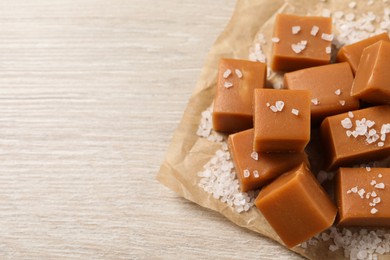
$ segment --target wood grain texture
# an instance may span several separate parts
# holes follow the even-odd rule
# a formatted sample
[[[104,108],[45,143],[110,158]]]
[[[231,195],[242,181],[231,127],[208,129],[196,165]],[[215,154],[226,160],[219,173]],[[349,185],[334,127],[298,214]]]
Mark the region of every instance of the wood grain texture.
[[[0,133],[0,259],[274,259],[299,259],[299,257],[273,242],[258,235],[235,226],[221,216],[178,197],[155,180],[155,175],[162,162],[172,134],[180,119],[196,81],[209,48],[228,21],[234,7],[234,2],[225,0],[205,1],[174,0],[156,1],[130,0],[56,0],[14,1],[0,1]]]

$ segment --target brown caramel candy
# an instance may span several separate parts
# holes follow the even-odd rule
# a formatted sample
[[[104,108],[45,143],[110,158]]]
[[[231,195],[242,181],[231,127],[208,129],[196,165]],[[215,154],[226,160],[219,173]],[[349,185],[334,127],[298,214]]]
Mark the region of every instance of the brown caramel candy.
[[[306,159],[305,153],[275,153],[271,154],[267,153],[257,153],[253,151],[253,146],[254,130],[251,129],[230,135],[228,141],[229,149],[233,159],[238,179],[240,183],[241,191],[245,192],[251,190],[257,189],[268,183],[283,173],[296,167]]]
[[[307,240],[328,228],[332,225],[336,216],[337,209],[321,186],[304,163],[300,167],[282,175],[273,182],[262,189],[255,202],[256,207],[260,210],[266,219],[282,240],[288,247],[292,247]]]
[[[314,67],[288,73],[284,74],[284,85],[287,89],[296,90],[310,90],[312,94],[311,115],[314,122],[320,121],[327,116],[333,115],[357,109],[359,108],[359,100],[350,96],[353,80],[353,75],[348,63],[340,63]]]
[[[389,205],[390,201],[390,168],[340,168],[337,174],[336,181],[336,190],[335,194],[339,211],[339,226],[371,226],[390,227],[390,209]]]
[[[350,45],[346,45],[342,47],[339,51],[337,55],[337,62],[348,62],[350,65],[352,69],[354,74],[355,74],[358,68],[363,50],[367,47],[381,40],[385,40],[389,41],[389,37],[387,33],[382,33],[355,43]]]
[[[355,97],[374,104],[390,104],[390,42],[380,41],[364,49],[361,59],[361,64],[359,65],[353,85],[351,94]]]
[[[264,89],[255,89],[254,124],[254,150],[257,152],[302,152],[310,139],[310,92],[305,90],[286,90]]]
[[[248,129],[253,127],[253,109],[252,105],[253,99],[253,91],[257,88],[263,88],[265,84],[266,74],[266,66],[264,63],[230,59],[223,59],[220,61],[219,68],[218,79],[213,111],[213,129],[217,131],[228,133],[232,133]]]
[[[299,16],[284,14],[278,14],[276,17],[273,38],[273,48],[271,66],[272,70],[277,71],[291,71],[314,66],[329,64],[330,58],[331,43],[333,38],[332,31],[332,18],[309,16]]]
[[[328,117],[321,123],[321,133],[324,145],[327,151],[327,169],[333,169],[340,166],[349,166],[380,159],[390,155],[390,106],[384,105],[354,111],[350,113],[346,113]]]

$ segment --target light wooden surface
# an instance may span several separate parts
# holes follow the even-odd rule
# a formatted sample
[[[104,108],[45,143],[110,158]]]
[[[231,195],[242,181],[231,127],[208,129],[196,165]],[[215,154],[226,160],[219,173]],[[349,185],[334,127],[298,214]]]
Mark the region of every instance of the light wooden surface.
[[[235,3],[227,0],[205,1],[174,0],[156,1],[132,0],[5,0],[0,2],[0,210],[0,259],[273,259],[299,259],[296,255],[269,240],[235,226],[218,214],[202,208],[178,197],[154,179],[164,157],[166,150],[195,84],[209,48],[229,19]]]

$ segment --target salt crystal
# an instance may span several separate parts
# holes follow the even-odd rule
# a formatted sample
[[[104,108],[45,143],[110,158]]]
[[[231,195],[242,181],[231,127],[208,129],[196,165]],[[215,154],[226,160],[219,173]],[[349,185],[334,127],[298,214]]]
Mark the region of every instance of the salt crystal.
[[[385,184],[383,183],[379,183],[377,184],[373,187],[380,189],[384,189],[385,188]]]
[[[352,13],[348,13],[345,17],[347,21],[353,21],[355,19],[355,15]]]
[[[281,40],[277,37],[274,37],[270,40],[275,43],[279,43],[280,41]]]
[[[276,101],[275,105],[278,111],[282,111],[284,107],[284,102],[282,101]]]
[[[345,105],[346,101],[344,100],[339,100],[340,105],[343,106]]]
[[[371,192],[371,197],[376,197],[377,195],[375,191]]]
[[[298,54],[301,52],[303,52],[301,51],[305,48],[302,48],[300,44],[291,44],[291,47],[294,52]]]
[[[354,115],[352,111],[350,111],[349,110],[348,115],[350,118],[354,118]]]
[[[372,213],[370,214],[375,214],[379,211],[375,208],[372,208],[370,212]]]
[[[364,198],[365,190],[364,189],[360,189],[358,192],[359,196],[362,198]]]
[[[251,154],[251,158],[257,161],[258,159],[258,153],[255,151],[254,150]]]
[[[331,34],[322,33],[321,38],[322,39],[326,41],[330,41],[331,42],[333,40],[334,36],[335,35]]]
[[[259,178],[259,173],[256,169],[255,171],[254,169],[253,174],[255,178]]]
[[[339,89],[337,89],[334,93],[339,96],[341,94],[341,90]]]
[[[314,25],[311,30],[310,34],[313,36],[316,36],[319,30],[319,27]]]
[[[357,193],[358,189],[358,187],[356,186],[352,188],[351,187],[351,191],[354,193]]]
[[[297,116],[299,115],[299,110],[295,109],[292,109],[291,113]]]
[[[341,126],[342,124],[343,128],[348,129],[352,128],[352,120],[351,122],[350,118],[346,118],[341,121]]]
[[[376,186],[376,181],[374,180],[373,179],[370,183],[370,185],[374,186],[375,184]]]
[[[311,99],[312,104],[317,105],[319,104],[319,102],[317,98],[312,98],[314,99]]]
[[[386,139],[386,134],[381,134],[381,139],[380,137],[381,141],[385,141]]]
[[[270,103],[268,101],[266,104],[267,107],[270,107]]]
[[[378,174],[378,177],[381,178],[382,178],[382,174]]]
[[[331,54],[331,46],[330,48],[329,46],[325,48],[325,50],[326,54]]]
[[[225,82],[224,85],[225,89],[226,87],[227,89],[232,87],[234,85],[230,82]]]
[[[244,178],[249,178],[250,174],[250,171],[247,169],[246,168],[243,172]]]
[[[298,34],[301,29],[301,27],[299,26],[292,26],[292,34]]]
[[[369,172],[371,171],[371,167],[370,166],[366,166],[366,171]]]
[[[367,120],[366,123],[366,125],[370,128],[375,125],[375,122],[371,120]]]
[[[223,78],[225,78],[225,79],[229,77],[231,73],[231,71],[232,70],[228,69],[223,73]]]
[[[348,130],[346,132],[347,137],[350,137],[352,135],[352,131]]]
[[[235,69],[235,74],[236,74],[238,78],[242,78],[243,74],[242,73],[239,69]]]
[[[380,197],[377,197],[373,199],[373,203],[377,204],[381,202],[381,201]]]
[[[278,112],[278,109],[273,105],[269,107],[271,108],[270,109],[274,112],[276,112],[274,113]]]
[[[384,146],[384,142],[378,142],[377,146],[378,144],[378,147],[383,147]]]

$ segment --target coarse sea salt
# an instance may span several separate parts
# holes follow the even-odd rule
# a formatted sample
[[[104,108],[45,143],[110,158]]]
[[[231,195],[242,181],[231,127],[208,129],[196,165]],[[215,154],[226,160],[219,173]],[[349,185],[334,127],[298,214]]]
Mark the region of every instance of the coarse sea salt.
[[[292,34],[298,34],[301,29],[301,27],[299,26],[292,26]]]
[[[280,42],[280,38],[276,37],[274,37],[270,40],[274,43],[279,43]]]
[[[224,87],[228,89],[232,87],[233,87],[233,83],[229,82],[224,82]]]
[[[297,116],[299,115],[299,110],[293,108],[291,111],[291,113]]]
[[[316,36],[319,30],[319,27],[314,25],[311,30],[310,34],[313,36]]]
[[[237,76],[237,77],[241,79],[243,76],[242,72],[240,71],[242,70],[236,69],[235,68],[235,73]]]
[[[225,137],[221,134],[217,132],[212,129],[212,112],[213,105],[211,105],[211,106],[201,113],[201,119],[196,134],[201,137],[205,138],[210,141],[219,143],[224,141]]]
[[[223,78],[227,79],[230,75],[231,74],[231,70],[229,69],[227,69],[223,74]]]

